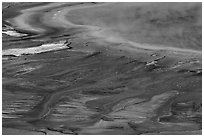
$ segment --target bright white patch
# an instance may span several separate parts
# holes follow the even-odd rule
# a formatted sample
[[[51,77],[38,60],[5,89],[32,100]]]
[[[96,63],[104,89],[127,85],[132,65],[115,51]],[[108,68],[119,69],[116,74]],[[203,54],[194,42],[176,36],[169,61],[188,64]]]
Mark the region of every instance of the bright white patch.
[[[152,61],[150,62],[149,62],[146,64],[147,66],[156,64],[158,62],[156,61]]]
[[[2,34],[5,34],[10,36],[17,37],[27,36],[27,34],[20,33],[18,32],[13,28],[7,25],[6,24],[2,31]]]
[[[2,31],[2,33],[10,36],[17,37],[27,36],[27,34],[25,34],[19,33],[13,30],[10,30],[6,31]]]
[[[2,55],[12,55],[19,56],[23,54],[32,54],[41,53],[49,51],[57,50],[61,49],[65,49],[68,48],[65,43],[63,40],[63,42],[61,41],[57,43],[42,44],[44,45],[42,45],[37,47],[25,48],[20,48],[10,49],[4,50],[2,51]]]

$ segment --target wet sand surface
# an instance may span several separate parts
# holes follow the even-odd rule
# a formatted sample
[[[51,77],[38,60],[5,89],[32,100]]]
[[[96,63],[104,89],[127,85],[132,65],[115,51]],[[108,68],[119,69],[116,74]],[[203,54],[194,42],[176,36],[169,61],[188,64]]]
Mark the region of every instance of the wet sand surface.
[[[50,135],[57,134],[97,134],[101,135],[116,134],[201,134],[202,124],[202,48],[200,36],[202,37],[200,21],[200,4],[192,3],[176,6],[172,2],[167,9],[171,14],[165,12],[166,4],[158,3],[159,7],[164,7],[151,13],[151,3],[136,3],[132,4],[110,3],[3,3],[2,54],[2,116],[3,134],[28,134],[46,134]],[[125,9],[137,10],[141,15],[134,15],[137,24],[131,24],[133,14]],[[118,10],[124,11],[128,18],[117,14]],[[141,25],[141,27],[135,27],[134,31],[130,33],[131,25]],[[147,28],[138,21],[149,23]],[[178,31],[170,32],[174,28],[182,28]],[[157,14],[164,10],[164,15]],[[153,4],[153,10],[158,4]],[[118,19],[112,18],[114,14]],[[194,32],[194,35],[187,35]],[[111,5],[113,9],[109,10]]]

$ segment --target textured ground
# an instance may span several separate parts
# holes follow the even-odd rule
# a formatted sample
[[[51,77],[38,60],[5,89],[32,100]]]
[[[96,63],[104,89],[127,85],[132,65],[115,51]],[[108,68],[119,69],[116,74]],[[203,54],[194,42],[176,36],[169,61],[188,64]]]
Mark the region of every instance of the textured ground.
[[[201,3],[3,3],[2,66],[2,97],[3,134],[121,134],[201,134],[202,124],[202,58]]]

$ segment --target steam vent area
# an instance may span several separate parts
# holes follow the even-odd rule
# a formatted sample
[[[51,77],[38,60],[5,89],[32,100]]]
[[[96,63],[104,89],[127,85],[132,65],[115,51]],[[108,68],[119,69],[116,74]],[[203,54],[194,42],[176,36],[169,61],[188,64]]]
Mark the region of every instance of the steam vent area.
[[[111,3],[95,2],[2,2],[2,135],[123,135],[202,135],[202,2],[196,2],[127,2]]]

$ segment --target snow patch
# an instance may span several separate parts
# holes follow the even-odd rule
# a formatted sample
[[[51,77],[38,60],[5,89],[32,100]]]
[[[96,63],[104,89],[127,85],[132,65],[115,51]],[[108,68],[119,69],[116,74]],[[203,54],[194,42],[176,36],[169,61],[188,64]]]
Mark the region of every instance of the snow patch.
[[[11,27],[7,25],[6,24],[4,29],[3,27],[2,34],[4,34],[15,37],[21,37],[26,36],[29,34],[25,34],[17,32],[16,30]]]
[[[2,31],[2,34],[4,34],[15,37],[20,37],[27,36],[27,34],[19,33],[14,30],[10,30],[6,31]]]
[[[26,54],[34,54],[46,52],[56,50],[64,49],[69,48],[67,45],[66,41],[61,41],[57,43],[52,43],[44,44],[40,46],[36,47],[24,48],[17,48],[4,50],[2,51],[2,55],[11,55],[20,56]]]

